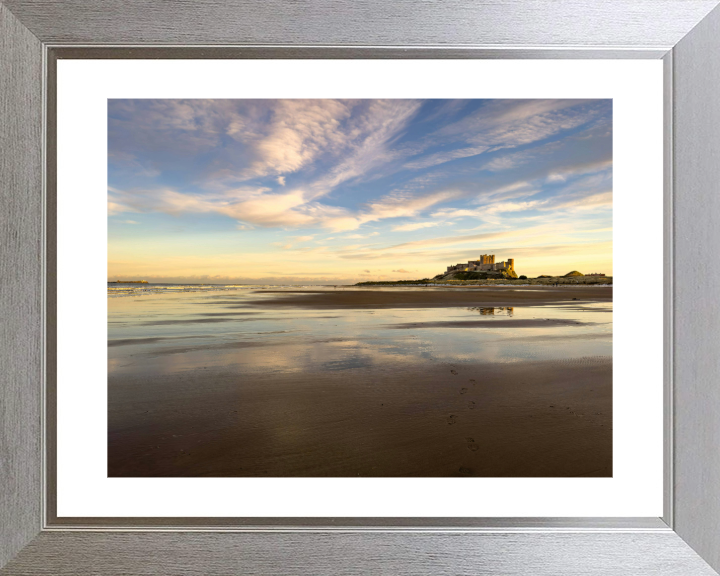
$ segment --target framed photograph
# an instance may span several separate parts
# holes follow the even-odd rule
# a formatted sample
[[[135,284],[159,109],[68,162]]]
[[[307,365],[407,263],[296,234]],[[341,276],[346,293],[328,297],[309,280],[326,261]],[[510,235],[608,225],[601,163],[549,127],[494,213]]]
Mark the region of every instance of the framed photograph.
[[[45,3],[5,0],[0,5],[2,136],[2,357],[0,560],[2,574],[249,573],[716,574],[720,567],[720,479],[716,320],[714,249],[720,115],[720,9],[716,0],[602,4],[507,2],[417,6],[410,3],[303,10],[288,5],[202,4],[180,12],[162,3]]]

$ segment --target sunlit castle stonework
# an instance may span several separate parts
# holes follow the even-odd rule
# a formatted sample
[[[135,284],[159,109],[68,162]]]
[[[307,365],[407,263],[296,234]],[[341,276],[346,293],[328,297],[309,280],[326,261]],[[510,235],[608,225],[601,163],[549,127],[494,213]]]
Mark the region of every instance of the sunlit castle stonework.
[[[510,259],[500,262],[495,262],[495,255],[490,255],[486,254],[480,256],[478,260],[474,260],[454,265],[448,266],[445,272],[438,274],[434,279],[451,280],[501,279],[513,278],[517,278],[518,276],[514,268],[514,259]]]
[[[467,264],[462,263],[453,265],[447,267],[446,274],[455,271],[475,272],[488,271],[505,271],[507,272],[514,271],[514,259],[509,259],[506,261],[495,263],[495,255],[481,255],[479,260],[473,261],[468,261]]]

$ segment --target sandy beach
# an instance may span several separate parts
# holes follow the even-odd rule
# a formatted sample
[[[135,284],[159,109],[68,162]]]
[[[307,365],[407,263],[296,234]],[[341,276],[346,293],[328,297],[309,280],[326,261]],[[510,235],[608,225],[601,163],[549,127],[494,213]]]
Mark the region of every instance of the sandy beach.
[[[108,476],[367,476],[604,477],[612,475],[612,287],[482,287],[474,289],[404,289],[248,290],[240,292],[164,295],[109,299]]]
[[[536,286],[508,287],[490,287],[479,286],[458,288],[409,288],[343,289],[316,291],[309,290],[297,291],[288,290],[282,291],[265,290],[264,294],[276,294],[282,297],[263,299],[256,304],[271,307],[298,307],[322,309],[361,308],[374,308],[378,309],[419,307],[427,308],[463,306],[524,306],[577,301],[582,302],[612,302],[612,287],[540,287]]]

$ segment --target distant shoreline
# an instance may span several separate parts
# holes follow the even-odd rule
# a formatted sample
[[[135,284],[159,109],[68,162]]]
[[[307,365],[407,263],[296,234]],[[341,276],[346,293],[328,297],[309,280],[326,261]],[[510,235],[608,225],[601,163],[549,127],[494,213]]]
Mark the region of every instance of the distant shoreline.
[[[368,281],[355,284],[355,286],[436,286],[476,286],[480,285],[495,286],[509,286],[542,285],[546,286],[561,285],[565,286],[572,285],[611,286],[614,278],[610,276],[601,277],[581,276],[561,277],[510,279],[506,278],[462,280],[434,280],[430,279],[389,281]]]

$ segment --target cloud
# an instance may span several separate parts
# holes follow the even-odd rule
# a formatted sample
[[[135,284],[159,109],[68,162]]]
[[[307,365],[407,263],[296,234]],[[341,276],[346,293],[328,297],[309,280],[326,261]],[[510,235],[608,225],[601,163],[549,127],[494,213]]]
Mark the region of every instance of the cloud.
[[[129,207],[109,199],[107,205],[107,211],[109,216],[117,215],[122,213],[135,211]]]
[[[415,223],[410,223],[402,225],[394,226],[392,231],[412,231],[424,228],[439,226],[442,222],[417,222]]]
[[[273,174],[280,175],[296,173],[322,159],[330,164],[329,170],[319,172],[314,179],[303,186],[306,199],[312,200],[328,193],[343,182],[366,175],[379,166],[393,159],[394,155],[387,146],[420,108],[422,102],[407,100],[275,100],[267,121],[264,125],[256,118],[236,117],[228,131],[231,136],[244,144],[253,158],[249,165],[241,169],[216,172],[215,176],[230,179],[245,180]],[[267,110],[258,114],[261,118],[268,115]],[[247,124],[252,124],[254,129],[247,131]],[[278,183],[285,185],[284,179]]]
[[[159,212],[172,215],[214,213],[225,215],[245,226],[302,228],[317,225],[327,219],[340,217],[347,212],[343,209],[335,208],[316,203],[307,203],[302,191],[292,191],[285,193],[271,193],[268,188],[243,187],[217,194],[184,193],[171,189],[134,190],[114,193],[108,209],[110,214],[118,214],[124,212]]]
[[[379,235],[380,233],[378,231],[366,234],[357,234],[347,235],[343,236],[343,238],[352,239],[358,239],[367,238]]]
[[[451,161],[533,144],[597,120],[607,107],[605,101],[574,100],[563,99],[559,100],[496,100],[488,102],[473,113],[438,130],[426,139],[424,145],[416,145],[414,149],[407,147],[408,151],[420,154],[433,144],[443,143],[455,148],[417,157],[405,163],[404,168],[411,170],[418,170],[442,164]],[[513,156],[497,156],[485,166],[489,170],[502,170],[511,168],[529,157],[528,153],[519,153]]]
[[[153,179],[161,175],[162,172],[156,167],[152,161],[141,162],[135,155],[128,152],[108,150],[108,159],[116,171],[142,178]]]
[[[183,171],[194,171],[193,180],[203,188],[211,189],[272,175],[281,187],[286,184],[285,175],[307,169],[322,159],[329,168],[318,172],[313,182],[305,183],[306,198],[311,199],[327,193],[340,183],[362,176],[370,170],[394,157],[388,146],[421,107],[422,101],[404,100],[332,100],[326,99],[256,100],[111,100],[109,104],[109,157],[112,168],[134,169],[138,176],[155,176],[180,158],[187,160],[178,168]],[[212,152],[212,159],[203,159],[204,155]],[[146,159],[140,164],[139,157]]]
[[[551,173],[547,178],[547,182],[551,183],[556,182],[565,182],[566,180],[566,175],[565,175],[561,173]]]
[[[521,180],[495,188],[484,190],[478,194],[473,203],[483,203],[494,202],[532,196],[539,191],[539,187],[534,186],[533,184],[525,180]]]
[[[405,163],[404,168],[411,170],[417,170],[441,164],[454,160],[479,155],[491,148],[488,146],[476,146],[472,147],[462,148],[450,151],[431,154],[419,159]]]
[[[140,211],[127,204],[124,200],[125,195],[122,191],[112,187],[108,187],[108,191],[107,210],[108,216],[113,216],[129,212],[137,212]]]
[[[245,227],[326,228],[339,232],[355,230],[366,223],[398,218],[413,218],[440,204],[464,198],[470,192],[454,188],[423,194],[395,193],[370,201],[355,211],[314,201],[308,201],[303,190],[296,189],[281,193],[275,192],[265,187],[250,187],[246,186],[214,194],[183,193],[169,189],[123,192],[113,188],[109,196],[109,214],[156,211],[177,215],[183,213],[217,213],[230,217]],[[430,213],[436,221],[407,223],[394,226],[393,231],[410,231],[438,226],[443,220],[467,217],[488,221],[498,214],[533,210],[566,209],[611,204],[611,196],[605,195],[602,201],[596,198],[594,204],[582,199],[608,187],[611,176],[609,159],[558,168],[554,173],[560,174],[566,186],[553,197],[542,199],[535,197],[539,191],[538,184],[531,181],[521,180],[482,191],[474,198],[477,208],[443,208]],[[376,231],[368,234],[352,234],[344,237],[356,239],[379,235]]]
[[[454,219],[464,217],[470,217],[482,219],[502,213],[517,212],[535,209],[539,209],[548,202],[545,200],[534,200],[536,201],[514,202],[504,202],[492,203],[476,209],[448,209],[440,210],[432,214],[433,218]]]
[[[340,259],[361,260],[367,260],[401,258],[406,259],[410,256],[411,252],[419,249],[430,248],[434,250],[441,246],[456,245],[487,241],[513,235],[511,231],[502,231],[459,236],[431,238],[383,247],[347,246],[335,252]]]
[[[390,150],[389,145],[407,125],[421,107],[421,102],[409,100],[378,100],[369,102],[359,115],[348,122],[347,130],[348,134],[347,147],[348,151],[344,159],[330,169],[328,173],[314,181],[308,188],[312,198],[324,195],[341,184],[350,180],[361,178],[398,157],[399,152]]]
[[[401,273],[405,274],[410,273],[410,271],[402,269],[398,269],[396,270],[392,270],[392,272],[397,273]]]
[[[516,168],[537,159],[542,156],[548,156],[560,150],[565,144],[561,141],[554,141],[521,151],[510,153],[503,155],[497,156],[488,162],[483,166],[484,169],[493,172],[498,172]]]
[[[591,250],[612,254],[612,242],[591,242],[570,236],[564,244],[552,244],[547,241],[556,242],[562,237],[542,228],[505,233],[468,236],[450,239],[446,242],[436,242],[431,240],[384,248],[353,250],[344,251],[337,254],[338,258],[345,260],[364,261],[376,260],[392,262],[400,259],[417,262],[441,262],[454,263],[476,258],[478,253],[489,251],[495,254],[500,261],[506,258],[520,257],[525,258],[543,258],[555,254],[559,256],[587,253]],[[496,241],[511,239],[514,244],[500,244]],[[450,250],[440,250],[444,246],[455,246]],[[468,249],[463,244],[470,245]]]
[[[594,174],[599,172],[608,171],[612,168],[612,158],[602,158],[588,162],[583,162],[573,165],[562,165],[552,168],[549,172],[547,178],[547,182],[565,182],[575,177],[590,174]]]
[[[236,175],[240,180],[273,174],[277,176],[295,172],[308,165],[327,149],[339,151],[347,144],[340,124],[352,115],[352,103],[336,100],[276,100],[271,108],[258,104],[239,110],[230,116],[226,132],[230,137],[243,144],[252,157],[249,164]]]
[[[605,105],[603,101],[573,100],[569,99],[551,100],[495,100],[480,108],[473,114],[445,127],[437,132],[442,135],[470,134],[468,141],[489,146],[511,148],[543,140],[562,131],[572,129],[587,123],[596,117]]]
[[[437,204],[449,201],[462,195],[461,191],[450,189],[423,195],[393,194],[367,204],[365,209],[355,214],[348,214],[341,217],[327,219],[326,225],[335,230],[353,230],[368,222],[379,221],[384,219],[416,216],[423,211]]]
[[[224,129],[228,116],[236,105],[230,100],[118,99],[109,99],[108,104],[108,144],[109,176],[116,178],[121,174],[137,182],[148,184],[148,179],[155,179],[167,171],[182,172],[191,179],[199,177],[197,160],[222,148]]]
[[[511,229],[490,231],[476,234],[436,237],[387,246],[347,246],[333,252],[335,257],[345,260],[376,260],[425,262],[439,258],[454,260],[468,250],[463,246],[472,246],[472,252],[490,250],[496,253],[502,252],[500,242],[511,241],[517,250],[547,245],[557,244],[561,241],[587,243],[587,234],[597,235],[602,229],[597,229],[596,225],[580,225],[572,220],[562,223],[553,221],[548,223],[546,217],[545,222]],[[444,251],[449,246],[454,246],[450,251]]]
[[[555,209],[586,210],[612,206],[613,194],[610,190],[586,195],[567,198],[560,197],[551,205]]]

